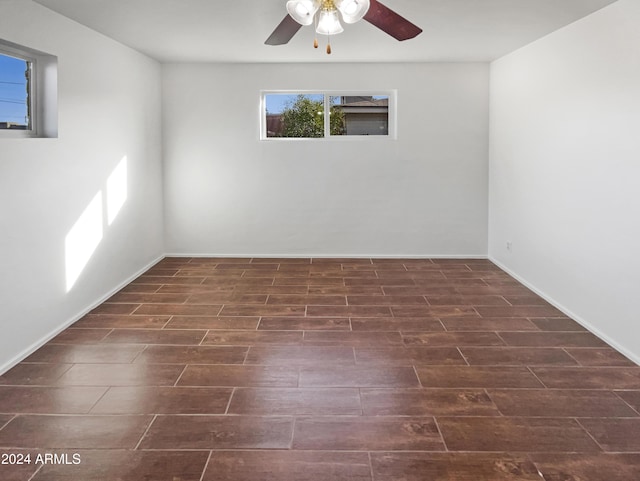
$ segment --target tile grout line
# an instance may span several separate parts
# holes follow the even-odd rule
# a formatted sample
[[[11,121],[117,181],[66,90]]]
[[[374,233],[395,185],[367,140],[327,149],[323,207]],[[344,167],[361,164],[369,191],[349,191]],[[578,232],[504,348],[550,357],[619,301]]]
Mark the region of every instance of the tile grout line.
[[[102,399],[106,396],[107,392],[111,390],[112,386],[106,386],[105,391],[99,397],[92,405],[86,413],[87,415],[92,414],[93,409],[97,406]]]
[[[369,463],[370,471],[371,481],[374,481],[374,475],[372,461],[371,455],[371,451],[369,451],[367,452]]]
[[[200,481],[203,481],[205,474],[208,468],[209,463],[212,456],[213,450],[209,450],[209,453],[206,461],[204,465],[202,473],[200,477]]]
[[[536,374],[533,370],[531,366],[527,365],[526,364],[526,369],[534,376],[536,380],[538,380],[545,389],[549,389],[549,388]]]
[[[183,369],[177,378],[175,382],[172,387],[178,387],[178,383],[187,369],[189,365],[190,364],[185,364],[184,368]]]
[[[466,357],[463,353],[460,347],[461,346],[456,346],[457,351],[458,351],[463,359],[470,368],[471,365]]]
[[[12,417],[5,423],[1,425],[0,426],[0,432],[3,429],[19,415],[17,414],[12,414]]]
[[[626,404],[629,408],[640,416],[640,409],[637,409],[630,404],[623,398],[617,393],[621,391],[625,391],[626,390],[622,389],[617,390],[613,389],[609,392],[611,392],[619,399]]]
[[[237,387],[233,387],[232,390],[231,394],[227,403],[225,410],[224,415],[227,415],[228,413],[229,408],[231,404],[232,399],[236,392]]]
[[[29,481],[33,480],[38,473],[43,469],[44,464],[41,464],[36,470],[28,479],[27,481]]]
[[[445,452],[450,452],[450,451],[447,445],[442,431],[440,427],[436,416],[433,416],[433,420],[439,435],[440,435],[444,448],[445,448]]]
[[[154,415],[151,421],[145,430],[140,439],[136,445],[133,450],[137,451],[142,442],[146,436],[149,430],[154,423],[156,419],[158,416],[158,414],[154,414]]]
[[[583,431],[588,435],[590,439],[592,439],[595,444],[600,448],[603,453],[607,453],[607,450],[603,448],[603,447],[592,435],[587,428],[584,427],[578,418],[570,418],[572,419],[576,422]]]

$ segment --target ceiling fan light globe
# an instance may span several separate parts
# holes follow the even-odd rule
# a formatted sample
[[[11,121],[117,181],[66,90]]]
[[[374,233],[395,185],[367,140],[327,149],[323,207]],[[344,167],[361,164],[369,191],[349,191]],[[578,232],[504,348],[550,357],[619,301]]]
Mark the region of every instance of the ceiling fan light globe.
[[[342,15],[344,22],[350,24],[355,23],[364,17],[370,8],[370,0],[336,0],[335,4]]]
[[[320,14],[318,24],[316,30],[317,33],[323,35],[334,35],[345,31],[340,23],[338,14],[337,10],[323,10]]]
[[[291,0],[287,2],[286,7],[288,14],[297,22],[302,25],[307,26],[313,23],[315,13],[318,11],[320,4],[318,0]]]

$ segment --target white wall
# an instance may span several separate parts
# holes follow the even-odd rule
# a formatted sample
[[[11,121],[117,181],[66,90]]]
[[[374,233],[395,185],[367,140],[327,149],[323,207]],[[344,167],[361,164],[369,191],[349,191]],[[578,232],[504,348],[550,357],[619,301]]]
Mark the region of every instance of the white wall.
[[[163,64],[163,133],[165,169],[165,228],[167,252],[176,253],[240,255],[449,256],[487,256],[488,64],[251,64],[192,65]],[[261,89],[338,89],[355,90],[398,89],[398,140],[259,141],[259,105]]]
[[[154,61],[30,1],[4,0],[0,3],[0,36],[6,40],[58,56],[59,139],[0,139],[0,368],[1,372],[160,256],[163,252],[160,107],[160,66]],[[112,224],[108,224],[106,203],[119,198],[107,186],[109,177],[126,155],[127,199]],[[77,281],[69,288],[69,270]],[[82,224],[93,232],[72,229]],[[82,216],[89,204],[97,208]],[[66,249],[65,242],[70,232],[72,241]]]
[[[490,178],[490,257],[529,284],[635,360],[640,361],[640,339],[638,301],[640,292],[640,122],[640,6],[638,0],[622,0],[493,63],[491,67]],[[505,249],[507,240],[513,243],[511,253]]]

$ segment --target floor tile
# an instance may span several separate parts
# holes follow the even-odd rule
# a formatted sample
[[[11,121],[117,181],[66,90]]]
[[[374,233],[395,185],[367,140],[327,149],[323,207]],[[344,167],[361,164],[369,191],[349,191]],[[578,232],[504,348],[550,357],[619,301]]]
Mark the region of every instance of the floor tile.
[[[389,307],[385,306],[307,306],[306,315],[312,317],[387,317],[391,316],[391,311]]]
[[[624,367],[616,368],[606,367],[602,368],[592,367],[578,367],[574,368],[554,367],[536,367],[532,369],[536,376],[549,388],[586,389],[640,389],[640,368],[630,368]]]
[[[237,292],[235,286],[230,284],[224,285],[207,285],[203,284],[189,285],[175,284],[163,285],[158,289],[158,293],[173,293],[186,294],[207,293],[230,294]]]
[[[365,416],[500,416],[499,412],[489,396],[482,390],[415,389],[361,389],[362,406]]]
[[[66,344],[92,344],[101,342],[106,336],[112,332],[112,328],[99,329],[101,328],[68,328],[50,341],[51,343]]]
[[[63,386],[166,386],[174,384],[184,369],[183,365],[160,365],[138,364],[75,364],[58,379],[55,384]]]
[[[298,368],[275,366],[220,365],[216,366],[202,365],[189,365],[179,379],[178,386],[208,386],[237,387],[298,387]]]
[[[436,347],[451,346],[455,347],[470,346],[503,346],[504,342],[494,332],[440,332],[432,333],[410,332],[403,332],[404,343],[408,346],[431,346]]]
[[[170,322],[164,327],[167,329],[200,329],[223,330],[256,330],[260,318],[258,316],[250,317],[227,317],[205,316],[173,316]]]
[[[229,414],[251,415],[361,415],[362,411],[358,389],[336,389],[332,388],[312,389],[268,389],[238,388],[234,391],[228,411]]]
[[[479,318],[444,318],[442,321],[447,331],[499,331],[503,330],[518,331],[537,331],[538,327],[529,320],[524,318],[495,318],[491,319]]]
[[[293,441],[293,449],[304,450],[342,450],[365,451],[395,450],[408,451],[412,450],[421,451],[443,451],[445,448],[433,418],[393,418],[371,417],[342,417],[336,418],[324,417],[322,418],[300,418],[296,419]]]
[[[226,451],[215,453],[210,460],[205,474],[202,481],[284,481],[288,480],[305,481],[336,481],[340,480],[359,481],[371,481],[371,475],[368,455],[364,453],[349,453],[326,451]]]
[[[198,277],[189,277],[167,276],[144,275],[133,281],[133,284],[151,284],[174,285],[201,285],[206,278],[202,276]]]
[[[560,348],[527,348],[505,347],[461,347],[460,350],[467,362],[471,365],[519,366],[525,365],[534,366],[573,366],[577,365],[576,360],[564,350]]]
[[[581,419],[580,423],[591,435],[605,451],[614,452],[640,452],[640,419],[635,418],[619,419],[614,418],[598,419]]]
[[[62,449],[133,449],[144,433],[152,419],[152,416],[81,416],[19,415],[0,431],[0,446],[17,448]]]
[[[391,347],[381,348],[355,347],[356,364],[365,366],[369,364],[374,366],[379,364],[388,365],[396,365],[405,366],[412,365],[416,366],[425,365],[465,365],[467,364],[457,348],[453,347]]]
[[[91,314],[119,314],[126,315],[131,314],[141,305],[137,303],[129,304],[114,304],[104,303],[95,308],[88,313]]]
[[[84,414],[89,412],[92,407],[103,395],[107,389],[103,387],[72,387],[68,388],[56,387],[22,386],[0,386],[0,412],[6,413],[53,414]]]
[[[189,330],[165,329],[161,330],[143,329],[114,329],[102,342],[109,343],[150,344],[179,345],[197,345],[203,340],[207,332],[206,330]]]
[[[194,316],[215,316],[219,314],[223,306],[222,304],[212,305],[198,305],[176,304],[142,304],[135,312],[136,315],[171,315]]]
[[[264,345],[282,345],[301,344],[303,339],[303,331],[229,331],[215,330],[209,332],[204,339],[202,345],[230,345],[241,346]]]
[[[463,295],[459,294],[457,295],[431,295],[427,296],[428,303],[433,306],[440,305],[453,305],[457,304],[479,306],[508,306],[509,304],[502,295]]]
[[[424,307],[420,306],[390,306],[394,317],[433,317],[437,318],[456,317],[478,317],[477,311],[471,306],[428,306]]]
[[[315,296],[305,295],[270,295],[267,304],[270,305],[308,305],[331,306],[331,305],[342,306],[346,305],[346,297],[339,295],[319,295]]]
[[[292,440],[293,418],[288,417],[226,416],[157,416],[142,440],[140,449],[288,449]],[[0,440],[2,434],[0,430]]]
[[[257,330],[339,330],[343,331],[352,329],[348,318],[296,318],[263,317],[260,322]]]
[[[185,303],[189,297],[189,295],[173,293],[117,293],[106,301],[108,303],[141,304],[146,303],[179,304]]]
[[[613,349],[608,347],[606,348],[567,348],[566,350],[569,355],[577,361],[580,365],[596,367],[617,366],[636,367],[636,364],[624,356]]]
[[[276,306],[272,305],[268,306],[254,306],[225,305],[219,315],[224,316],[269,316],[273,317],[280,316],[295,316],[299,317],[305,315],[305,306]]]
[[[143,350],[145,346],[137,345],[127,345],[123,344],[119,345],[89,344],[82,345],[60,344],[56,344],[48,343],[39,349],[24,361],[29,362],[54,363],[131,363]]]
[[[392,305],[396,306],[409,305],[427,305],[427,302],[424,296],[397,295],[373,296],[368,296],[351,295],[347,296],[348,305],[359,305],[363,306],[382,305]]]
[[[283,365],[289,365],[294,366],[353,365],[355,361],[353,348],[345,346],[289,346],[285,347],[281,346],[251,346],[249,350],[244,364]]]
[[[534,317],[538,318],[551,317],[565,317],[562,312],[551,306],[511,306],[507,307],[499,306],[481,306],[476,309],[482,317]]]
[[[0,377],[0,385],[54,385],[59,378],[72,367],[72,364],[62,364],[30,363],[22,362],[9,370]]]
[[[304,367],[300,369],[300,378],[299,383],[300,387],[419,387],[419,382],[413,367],[375,367],[345,366],[337,370],[333,367],[319,368],[310,368]]]
[[[356,346],[375,346],[402,345],[402,338],[399,332],[353,331],[346,332],[340,331],[306,331],[304,334],[304,343],[307,345],[330,345],[337,346],[341,345]]]
[[[160,329],[164,327],[171,318],[170,316],[155,316],[133,315],[113,315],[104,314],[100,315],[86,315],[72,326],[78,328],[155,328]]]
[[[444,331],[443,325],[438,319],[424,318],[351,318],[351,326],[353,331],[401,331],[424,332],[433,332]]]
[[[640,454],[601,454],[597,455],[573,454],[550,454],[534,454],[530,456],[546,481],[627,481],[640,479]]]
[[[628,406],[611,391],[565,390],[542,389],[538,390],[489,390],[488,394],[504,416],[584,417],[638,417],[639,415]]]
[[[543,386],[526,367],[510,367],[458,366],[433,366],[423,367],[415,367],[422,386],[436,388],[542,388]]]
[[[375,481],[447,481],[542,481],[534,464],[523,455],[506,454],[450,453],[372,453],[371,457],[373,477]]]
[[[485,417],[438,417],[437,422],[449,451],[506,452],[597,452],[601,450],[586,432],[575,420],[559,418],[507,418]]]
[[[567,318],[540,318],[538,319],[534,318],[530,320],[541,330],[544,331],[585,331],[587,330],[575,321],[571,319]]]
[[[238,293],[234,292],[229,294],[207,292],[209,293],[197,293],[191,294],[185,304],[194,305],[209,305],[232,304],[251,305],[249,304],[263,305],[267,302],[268,296],[265,294],[260,294]]]
[[[537,347],[606,347],[605,343],[594,335],[588,332],[499,332],[500,337],[504,340],[507,345],[512,346]]]
[[[40,470],[33,481],[104,481],[108,480],[129,481],[151,480],[156,481],[200,481],[203,472],[209,455],[209,451],[194,451],[188,452],[166,451],[96,450],[78,450],[81,462],[77,465],[47,465]]]
[[[198,388],[176,387],[111,387],[90,412],[94,414],[224,414],[230,399],[232,388]]]
[[[248,347],[234,346],[164,346],[154,345],[148,347],[135,359],[135,363],[166,364],[242,364],[248,351]]]

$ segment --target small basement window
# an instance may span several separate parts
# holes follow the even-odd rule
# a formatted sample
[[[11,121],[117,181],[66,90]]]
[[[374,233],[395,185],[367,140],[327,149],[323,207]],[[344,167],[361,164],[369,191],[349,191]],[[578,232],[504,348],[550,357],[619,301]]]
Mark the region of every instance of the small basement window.
[[[358,93],[346,92],[262,92],[262,139],[274,139],[295,138],[299,139],[320,138],[370,137],[375,136],[381,138],[395,138],[395,92]]]
[[[32,131],[32,60],[0,53],[0,130],[13,130]]]
[[[13,137],[57,137],[57,57],[25,47],[0,39],[0,138]]]

